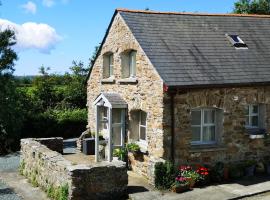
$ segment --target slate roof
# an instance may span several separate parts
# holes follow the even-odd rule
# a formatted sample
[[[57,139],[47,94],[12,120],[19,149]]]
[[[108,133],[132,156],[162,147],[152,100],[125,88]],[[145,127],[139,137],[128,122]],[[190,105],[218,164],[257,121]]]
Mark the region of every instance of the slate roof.
[[[109,102],[113,105],[127,105],[126,101],[117,93],[102,93]]]
[[[202,87],[212,85],[243,85],[266,84],[270,83],[270,16],[242,15],[220,15],[198,14],[168,13],[134,11],[119,9],[118,11],[132,32],[146,54],[167,86],[184,87]],[[235,49],[224,34],[237,34],[248,45],[248,49]]]

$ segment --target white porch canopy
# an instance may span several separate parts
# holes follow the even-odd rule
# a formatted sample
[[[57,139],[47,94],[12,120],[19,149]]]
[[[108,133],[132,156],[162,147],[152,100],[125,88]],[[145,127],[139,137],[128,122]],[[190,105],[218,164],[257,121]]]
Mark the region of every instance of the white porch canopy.
[[[96,121],[95,144],[95,161],[98,162],[99,160],[99,136],[101,131],[108,141],[108,148],[107,157],[109,162],[112,162],[113,152],[114,148],[124,147],[125,131],[125,123],[127,103],[124,101],[118,93],[102,93],[94,100],[93,105],[95,106],[96,114]]]

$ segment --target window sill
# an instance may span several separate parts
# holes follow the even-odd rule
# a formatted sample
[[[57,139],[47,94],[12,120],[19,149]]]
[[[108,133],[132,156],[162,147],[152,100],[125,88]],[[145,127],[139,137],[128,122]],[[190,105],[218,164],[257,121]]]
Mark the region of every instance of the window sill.
[[[131,83],[136,84],[138,81],[136,77],[128,77],[130,78],[126,78],[118,80],[118,83]]]
[[[101,83],[115,83],[115,81],[114,77],[108,77],[110,78],[103,79],[102,78]]]
[[[222,151],[226,150],[225,146],[215,144],[211,145],[205,145],[201,144],[203,145],[191,145],[191,149],[188,151],[192,153],[201,152],[205,152],[218,151]]]

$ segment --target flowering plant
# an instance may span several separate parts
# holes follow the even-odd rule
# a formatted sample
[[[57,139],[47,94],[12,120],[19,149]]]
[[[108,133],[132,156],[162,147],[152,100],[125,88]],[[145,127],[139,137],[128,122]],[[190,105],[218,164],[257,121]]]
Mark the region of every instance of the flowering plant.
[[[195,182],[199,180],[200,176],[197,172],[198,171],[193,170],[191,166],[181,166],[179,167],[180,171],[180,174],[181,176],[186,178],[189,181],[195,181]]]
[[[196,171],[199,175],[199,179],[203,181],[204,180],[208,178],[209,174],[209,169],[205,167],[198,165],[197,166],[197,170]]]

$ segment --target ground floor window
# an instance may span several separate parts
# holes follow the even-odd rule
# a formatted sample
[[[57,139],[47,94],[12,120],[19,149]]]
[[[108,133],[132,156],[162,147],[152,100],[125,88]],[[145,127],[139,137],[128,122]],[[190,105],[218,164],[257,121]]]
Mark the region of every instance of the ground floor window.
[[[259,105],[246,105],[245,108],[245,116],[246,118],[245,122],[245,126],[249,128],[258,128],[259,126]]]
[[[215,143],[216,141],[217,118],[217,109],[205,108],[201,108],[203,109],[193,109],[191,113],[191,119],[192,139],[192,144],[204,144]]]
[[[138,141],[142,143],[146,143],[147,137],[147,113],[141,110],[137,110],[135,111],[131,111],[130,114],[130,125],[129,123],[130,131],[130,136],[129,138],[134,141]]]

